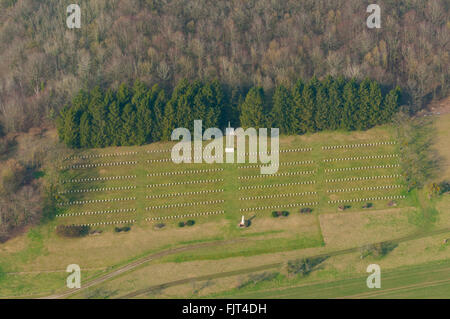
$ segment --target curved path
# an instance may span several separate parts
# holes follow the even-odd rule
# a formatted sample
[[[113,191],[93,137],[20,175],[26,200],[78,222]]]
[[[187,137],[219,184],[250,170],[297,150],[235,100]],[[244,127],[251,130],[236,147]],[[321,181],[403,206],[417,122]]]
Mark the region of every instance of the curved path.
[[[234,240],[225,241],[217,242],[211,242],[192,245],[175,248],[166,250],[146,256],[135,261],[131,262],[112,271],[111,272],[97,278],[91,280],[83,284],[81,288],[76,289],[72,289],[68,291],[40,298],[41,299],[49,299],[66,298],[88,288],[101,283],[107,280],[118,276],[126,272],[133,270],[141,265],[153,260],[178,253],[196,249],[214,246],[218,246],[231,243],[244,241],[246,239],[238,239]]]

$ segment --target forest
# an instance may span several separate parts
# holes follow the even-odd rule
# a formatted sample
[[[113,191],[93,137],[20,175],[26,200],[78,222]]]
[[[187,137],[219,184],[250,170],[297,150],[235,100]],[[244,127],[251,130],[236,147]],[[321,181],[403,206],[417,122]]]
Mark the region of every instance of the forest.
[[[123,82],[131,86],[137,78],[152,88],[155,84],[170,93],[182,79],[207,81],[218,79],[230,101],[229,105],[236,107],[240,96],[245,96],[251,87],[262,87],[267,94],[281,84],[287,87],[295,86],[298,78],[309,79],[315,76],[322,81],[326,76],[354,78],[359,82],[368,77],[387,87],[401,86],[404,100],[412,112],[423,107],[430,99],[446,96],[448,92],[449,41],[448,0],[379,0],[381,10],[381,29],[368,29],[365,23],[369,1],[353,0],[241,0],[223,1],[201,0],[78,0],[81,9],[81,29],[66,28],[66,8],[72,1],[0,0],[0,121],[3,133],[27,131],[31,127],[52,126],[61,109],[80,91],[98,86],[103,90],[117,90]]]
[[[325,130],[361,130],[389,122],[399,106],[401,89],[397,87],[383,94],[379,84],[375,81],[367,78],[360,83],[353,79],[347,80],[341,77],[335,78],[329,76],[321,81],[314,77],[306,82],[299,80],[292,88],[281,85],[277,86],[271,96],[267,96],[262,87],[251,87],[245,97],[241,97],[236,110],[229,105],[229,100],[219,82],[215,80],[206,82],[181,80],[174,89],[169,98],[167,93],[157,85],[149,88],[138,79],[130,89],[124,82],[117,91],[111,90],[104,91],[98,86],[88,92],[80,91],[74,98],[71,104],[62,110],[57,122],[59,137],[68,147],[81,148],[129,145],[136,145],[169,139],[174,128],[182,127],[192,129],[194,119],[202,119],[204,127],[218,127],[223,129],[229,121],[245,127],[278,127],[282,134],[300,134]]]

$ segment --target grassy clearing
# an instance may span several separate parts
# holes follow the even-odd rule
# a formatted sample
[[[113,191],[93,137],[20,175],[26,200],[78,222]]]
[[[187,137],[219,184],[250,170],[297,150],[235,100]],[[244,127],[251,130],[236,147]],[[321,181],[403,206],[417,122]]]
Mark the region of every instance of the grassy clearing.
[[[243,212],[248,215],[269,216],[270,212],[278,207],[303,203],[307,206],[316,206],[318,212],[336,212],[338,204],[328,201],[360,199],[404,195],[401,177],[386,177],[366,180],[370,177],[399,175],[399,168],[388,166],[398,164],[398,158],[392,157],[379,159],[369,157],[396,154],[396,145],[385,145],[347,149],[323,150],[321,146],[361,143],[380,141],[380,137],[375,140],[367,139],[373,135],[371,131],[354,135],[342,134],[337,142],[335,134],[333,138],[316,141],[316,136],[287,137],[281,141],[281,150],[313,147],[312,151],[280,153],[281,166],[276,176],[261,176],[258,168],[244,168],[250,165],[232,164],[174,164],[170,162],[159,162],[170,157],[168,152],[151,152],[157,149],[167,150],[170,146],[160,143],[146,147],[112,148],[83,153],[83,156],[132,152],[138,152],[131,155],[98,157],[65,161],[64,166],[108,163],[122,161],[137,161],[137,164],[109,167],[65,169],[61,173],[61,180],[114,177],[121,176],[134,176],[130,179],[106,180],[81,183],[65,183],[63,192],[71,192],[61,195],[61,202],[89,201],[91,202],[65,206],[63,215],[133,208],[137,211],[59,217],[58,221],[67,224],[110,222],[133,219],[139,224],[145,223],[146,218],[153,217],[173,216],[211,211],[225,211],[225,219],[238,221]],[[362,160],[323,162],[328,158],[343,158],[356,156],[366,157]],[[385,208],[387,200],[375,200],[374,208]],[[392,140],[384,129],[376,129],[384,139]],[[393,184],[400,187],[390,190],[374,188]],[[349,188],[356,188],[361,190],[331,193],[326,191],[340,190]],[[98,200],[131,198],[129,200],[106,202],[92,202]],[[75,191],[104,188],[111,189],[106,191],[80,192]],[[362,203],[357,202],[351,205],[350,210],[359,210]],[[334,172],[328,170],[342,168],[358,168],[360,169]],[[326,182],[331,179],[347,179],[356,177],[356,181],[349,180]],[[279,187],[255,188],[253,186],[268,186],[281,183]],[[315,182],[312,184],[291,185],[291,183]],[[192,181],[212,181],[216,182],[192,183]],[[134,187],[130,190],[118,190],[124,187]],[[399,205],[410,206],[404,201],[400,201]],[[267,196],[288,195],[281,197],[267,198]],[[297,212],[300,206],[288,210]],[[180,185],[166,185],[170,183],[184,183]],[[175,205],[191,204],[180,208]],[[167,208],[158,208],[163,205],[171,205]],[[257,209],[265,206],[271,207],[266,209]],[[220,201],[212,204],[203,202]],[[172,195],[168,197],[158,197],[162,195]],[[172,174],[183,171],[185,174]]]

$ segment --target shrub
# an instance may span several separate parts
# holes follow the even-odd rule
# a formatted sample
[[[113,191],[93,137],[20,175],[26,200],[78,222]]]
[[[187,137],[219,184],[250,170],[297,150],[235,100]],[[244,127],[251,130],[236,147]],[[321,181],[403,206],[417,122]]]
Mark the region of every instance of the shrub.
[[[131,228],[130,226],[125,226],[123,227],[115,227],[114,231],[117,232],[127,232],[132,229]]]
[[[450,182],[448,181],[444,181],[439,184],[440,190],[440,194],[442,194],[446,193],[450,191]]]
[[[189,226],[193,226],[195,223],[195,221],[193,220],[189,220],[185,223]]]
[[[385,242],[367,245],[362,248],[360,258],[362,259],[368,256],[372,255],[376,257],[383,257],[393,250],[398,246],[398,244],[394,242],[387,241]]]
[[[280,216],[279,215],[277,211],[273,211],[272,214],[272,216],[276,218]]]
[[[289,216],[289,212],[287,211],[283,211],[282,214],[282,216],[286,217]]]
[[[185,222],[180,221],[178,224],[179,227],[184,227],[185,226]]]
[[[301,276],[305,276],[309,274],[311,272],[320,264],[329,257],[327,256],[319,256],[321,257],[311,258],[305,258],[293,260],[288,261],[287,266],[287,271],[289,275],[295,275],[300,274]]]
[[[154,226],[159,229],[160,229],[166,226],[165,225],[164,223],[159,223]]]
[[[56,232],[58,236],[65,237],[81,237],[85,236],[89,233],[90,229],[90,226],[72,226],[58,225],[56,228]]]
[[[312,211],[312,209],[310,208],[301,208],[300,211],[300,213],[311,213]]]
[[[450,191],[450,182],[448,181],[443,181],[440,183],[432,183],[428,185],[428,189],[430,196],[438,196],[446,193]]]

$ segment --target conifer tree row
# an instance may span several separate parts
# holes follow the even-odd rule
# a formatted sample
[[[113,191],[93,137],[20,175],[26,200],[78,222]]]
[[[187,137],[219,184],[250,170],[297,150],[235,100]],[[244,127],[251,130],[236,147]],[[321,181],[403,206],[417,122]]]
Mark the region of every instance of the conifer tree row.
[[[131,88],[123,84],[115,91],[104,91],[97,86],[88,92],[82,90],[73,99],[71,104],[63,109],[57,121],[57,126],[60,139],[69,147],[76,148],[141,145],[146,143],[170,139],[173,128],[184,127],[193,130],[193,120],[201,119],[204,127],[215,127],[224,128],[231,119],[238,118],[242,127],[279,127],[282,134],[300,134],[325,130],[364,130],[379,124],[388,123],[399,107],[401,89],[397,87],[384,94],[376,81],[366,79],[359,83],[352,79],[336,78],[329,76],[322,80],[314,77],[307,82],[300,80],[291,88],[281,85],[277,86],[271,96],[260,87],[251,87],[246,95],[239,98],[227,98],[218,80],[205,82],[181,80],[174,89],[170,97],[158,85],[148,88],[138,79]],[[231,105],[231,100],[239,100],[238,105]]]

